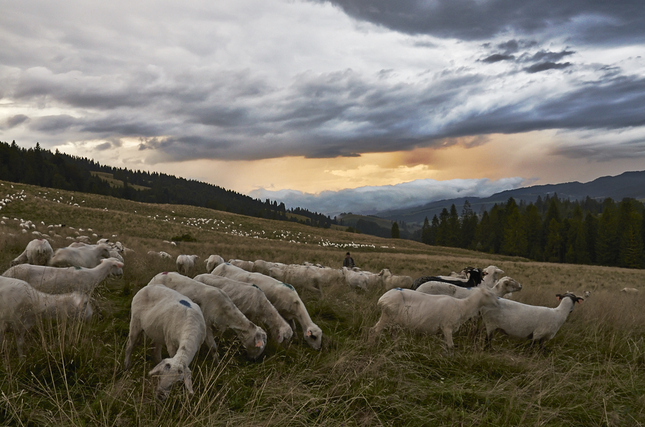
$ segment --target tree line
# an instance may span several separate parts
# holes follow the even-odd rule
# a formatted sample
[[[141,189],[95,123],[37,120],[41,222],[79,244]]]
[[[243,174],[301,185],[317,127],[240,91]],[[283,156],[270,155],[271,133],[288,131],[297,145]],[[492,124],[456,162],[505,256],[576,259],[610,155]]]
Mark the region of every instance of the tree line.
[[[314,226],[328,228],[336,221],[327,216],[300,208],[286,209],[285,205],[268,199],[263,201],[210,184],[155,172],[134,171],[124,168],[115,168],[99,164],[93,160],[42,149],[38,142],[34,148],[26,149],[18,146],[14,140],[12,143],[0,142],[0,180],[102,195],[149,203],[183,204],[204,207],[251,216],[278,220],[298,222]],[[96,172],[111,174],[116,182],[121,181],[122,185],[113,185],[96,174]]]
[[[467,200],[460,215],[453,203],[449,210],[445,208],[429,222],[427,216],[417,237],[425,244],[465,248],[495,254],[519,256],[534,260],[560,263],[591,264],[632,268],[645,268],[645,225],[644,204],[634,199],[626,198],[619,202],[609,198],[599,201],[588,197],[581,201],[560,200],[556,194],[543,199],[539,196],[535,203],[516,202],[512,197],[505,204],[497,204],[479,214],[473,212]]]

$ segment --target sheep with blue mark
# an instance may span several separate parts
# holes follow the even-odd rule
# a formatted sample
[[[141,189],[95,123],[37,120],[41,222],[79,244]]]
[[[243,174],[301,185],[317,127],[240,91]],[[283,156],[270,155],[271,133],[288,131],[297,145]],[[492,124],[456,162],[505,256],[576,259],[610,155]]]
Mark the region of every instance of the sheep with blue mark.
[[[218,288],[210,286],[175,272],[164,272],[156,275],[150,280],[149,285],[160,284],[172,289],[188,297],[201,308],[206,324],[206,344],[213,352],[214,357],[217,358],[217,346],[213,336],[221,336],[226,330],[231,329],[242,343],[246,350],[249,357],[253,359],[259,357],[264,350],[267,342],[267,334],[263,329],[252,322],[242,313],[224,291]]]
[[[178,382],[182,382],[189,393],[193,395],[192,375],[189,365],[205,339],[206,333],[206,327],[204,317],[199,306],[187,297],[174,290],[162,285],[148,285],[139,290],[133,298],[131,305],[131,316],[129,332],[125,353],[124,367],[130,369],[132,352],[140,337],[142,332],[154,342],[153,358],[156,365],[147,375],[159,377],[159,382],[156,388],[155,396],[161,400],[166,399],[173,385]],[[162,360],[162,348],[165,344],[170,357]]]

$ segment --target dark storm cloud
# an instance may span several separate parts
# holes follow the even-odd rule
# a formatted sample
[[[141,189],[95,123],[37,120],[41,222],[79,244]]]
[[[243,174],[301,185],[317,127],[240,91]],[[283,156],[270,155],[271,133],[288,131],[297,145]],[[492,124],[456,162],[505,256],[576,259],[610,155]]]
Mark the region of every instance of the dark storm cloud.
[[[23,123],[30,121],[29,117],[23,114],[19,114],[14,116],[13,116],[6,119],[6,125],[8,129],[18,126]]]
[[[536,73],[545,71],[550,70],[558,70],[567,68],[571,66],[572,64],[568,62],[564,63],[544,62],[541,63],[537,63],[525,68],[526,73]]]
[[[512,55],[498,54],[494,54],[489,56],[482,60],[482,62],[491,63],[499,62],[501,61],[514,60],[516,56]]]
[[[492,0],[486,1],[464,0],[402,0],[393,2],[389,0],[310,0],[319,3],[331,3],[355,19],[370,22],[394,30],[411,34],[426,34],[444,38],[453,38],[465,40],[480,40],[489,39],[506,32],[535,35],[557,32],[579,42],[614,45],[643,42],[645,38],[643,28],[645,10],[640,0],[629,0],[618,2],[608,2],[592,0],[572,0],[568,1],[554,0]]]

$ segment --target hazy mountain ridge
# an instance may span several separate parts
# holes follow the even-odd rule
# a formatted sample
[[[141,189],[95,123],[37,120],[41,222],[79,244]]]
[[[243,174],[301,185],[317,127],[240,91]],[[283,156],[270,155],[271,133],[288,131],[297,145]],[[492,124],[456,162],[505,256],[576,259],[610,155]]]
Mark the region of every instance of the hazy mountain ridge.
[[[539,185],[503,191],[484,198],[468,197],[449,199],[431,202],[412,208],[376,212],[375,216],[396,221],[403,221],[409,224],[417,223],[421,225],[426,217],[431,220],[434,215],[439,215],[444,208],[449,209],[453,203],[460,214],[467,199],[475,213],[490,209],[496,203],[505,203],[512,196],[518,204],[521,200],[527,203],[535,202],[538,197],[543,198],[557,194],[560,199],[583,200],[587,197],[598,199],[612,198],[618,202],[624,198],[645,199],[645,171],[630,171],[616,176],[605,176],[586,183],[581,183],[577,181],[567,183]]]

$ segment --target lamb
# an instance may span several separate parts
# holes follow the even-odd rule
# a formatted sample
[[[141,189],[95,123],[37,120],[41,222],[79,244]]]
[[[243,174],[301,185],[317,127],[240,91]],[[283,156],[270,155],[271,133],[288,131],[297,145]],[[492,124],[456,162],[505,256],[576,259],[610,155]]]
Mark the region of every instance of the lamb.
[[[378,305],[381,309],[381,317],[374,327],[370,331],[370,341],[374,340],[377,335],[386,327],[396,324],[415,331],[433,334],[441,331],[448,349],[452,349],[454,345],[452,336],[464,322],[477,315],[482,307],[495,307],[498,303],[498,297],[486,288],[475,288],[467,298],[459,299],[444,295],[431,295],[406,289],[397,289],[388,291],[379,298]]]
[[[36,265],[47,265],[53,254],[53,250],[49,242],[45,239],[34,239],[28,243],[23,253],[10,262],[10,266],[26,263]]]
[[[474,288],[465,288],[456,286],[448,283],[431,281],[421,284],[415,291],[433,295],[447,295],[461,299],[470,296]],[[522,285],[515,280],[507,276],[505,276],[497,281],[491,290],[496,296],[501,297],[509,293],[510,293],[522,290]],[[479,287],[485,287],[482,283]]]
[[[293,332],[292,328],[278,312],[265,295],[257,286],[224,277],[208,274],[196,275],[194,279],[209,286],[213,286],[218,288],[225,292],[242,313],[250,320],[259,325],[266,325],[270,334],[277,343],[287,342],[292,338]]]
[[[39,291],[54,294],[59,294],[77,291],[86,294],[90,294],[99,283],[111,276],[115,276],[119,277],[123,275],[123,263],[113,258],[103,259],[99,265],[93,268],[87,268],[73,267],[63,268],[26,264],[22,264],[12,267],[3,273],[2,276],[15,278],[25,281]]]
[[[152,278],[148,285],[161,284],[176,291],[189,298],[200,306],[206,323],[206,343],[216,356],[217,345],[214,340],[214,332],[220,335],[227,329],[232,329],[243,344],[250,358],[255,359],[260,356],[266,346],[267,338],[266,332],[252,322],[238,309],[225,292],[218,288],[212,287],[177,273],[168,272],[158,274]]]
[[[210,255],[205,261],[207,274],[208,273],[210,273],[217,265],[222,264],[225,262],[223,258],[219,255]]]
[[[174,290],[161,285],[144,286],[132,299],[129,333],[125,353],[124,368],[129,369],[131,365],[131,354],[142,332],[154,342],[153,360],[158,364],[147,374],[151,376],[159,375],[160,379],[155,394],[158,399],[163,400],[167,397],[173,384],[181,381],[190,394],[194,393],[192,383],[192,375],[189,365],[205,339],[206,329],[204,317],[199,306],[187,297]],[[162,348],[165,343],[170,357],[161,361]]]
[[[481,269],[469,267],[466,273],[468,280],[463,280],[457,277],[443,276],[424,276],[416,279],[413,283],[411,289],[415,290],[422,284],[429,281],[436,281],[443,282],[463,287],[470,288],[478,286],[483,281],[483,275]]]
[[[95,267],[105,258],[110,258],[110,248],[107,244],[89,245],[82,244],[84,245],[77,247],[70,247],[60,248],[56,250],[53,256],[49,261],[49,265],[53,267],[80,267],[91,268]]]
[[[386,268],[379,273],[382,277],[383,282],[386,290],[397,288],[411,288],[413,280],[410,276],[397,276],[392,274],[390,270]]]
[[[304,304],[293,286],[283,283],[277,280],[259,273],[249,272],[227,263],[216,266],[211,274],[226,277],[247,283],[254,284],[264,292],[267,298],[280,314],[283,317],[288,321],[298,321],[302,328],[305,340],[313,349],[320,349],[322,342],[322,331],[311,319]]]
[[[552,339],[563,324],[574,307],[575,303],[580,303],[583,299],[572,293],[568,293],[555,295],[562,302],[555,308],[529,305],[510,300],[500,299],[497,307],[483,307],[481,313],[486,330],[488,345],[494,331],[500,329],[508,335],[515,338],[537,341],[542,344],[546,341]]]
[[[198,255],[188,255],[182,254],[177,257],[176,261],[177,271],[181,274],[192,277],[194,275],[195,265],[195,261],[199,258]]]
[[[5,332],[10,329],[14,332],[17,350],[19,357],[24,357],[23,351],[25,334],[42,318],[59,318],[63,317],[78,318],[89,321],[93,313],[88,296],[77,293],[72,293],[57,295],[52,295],[38,291],[24,281],[0,276],[0,348],[2,347]]]

